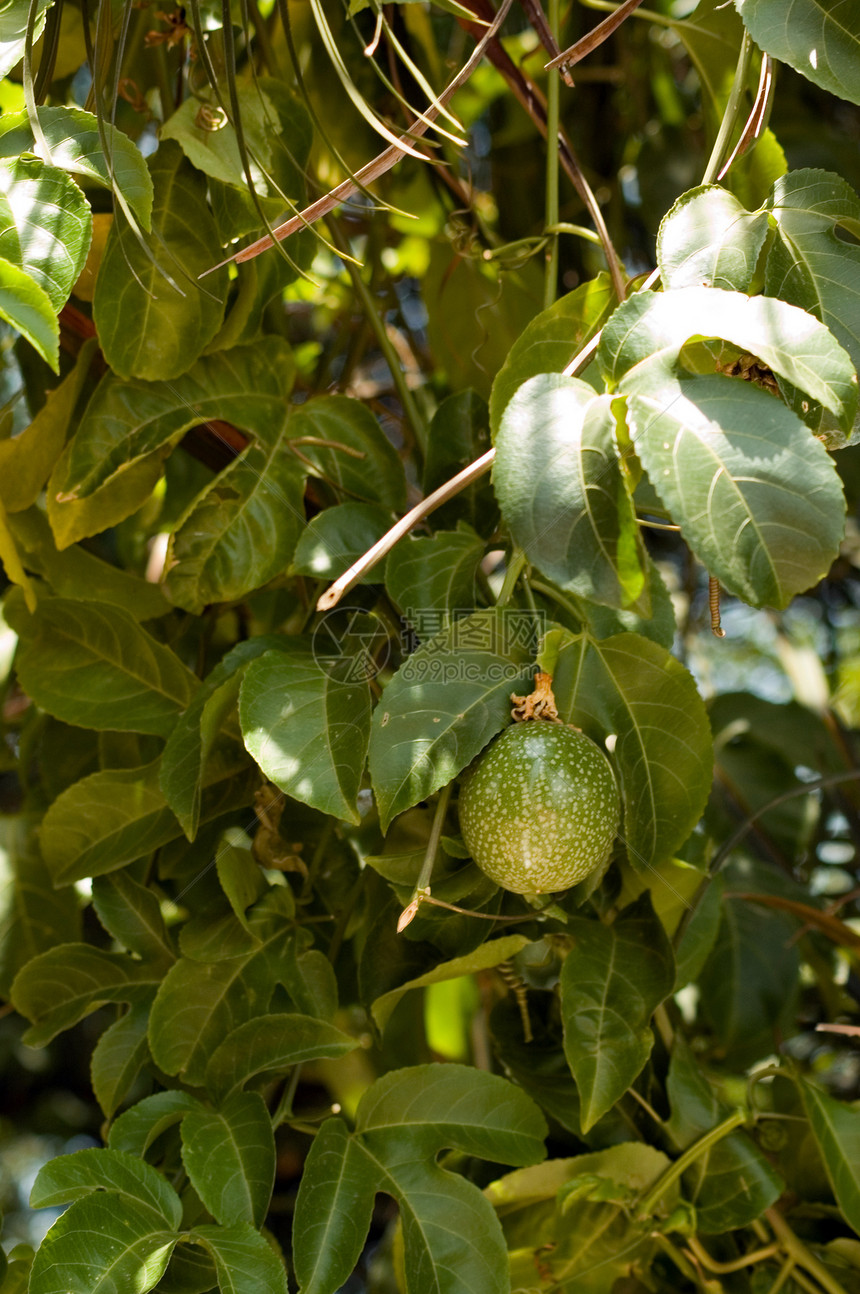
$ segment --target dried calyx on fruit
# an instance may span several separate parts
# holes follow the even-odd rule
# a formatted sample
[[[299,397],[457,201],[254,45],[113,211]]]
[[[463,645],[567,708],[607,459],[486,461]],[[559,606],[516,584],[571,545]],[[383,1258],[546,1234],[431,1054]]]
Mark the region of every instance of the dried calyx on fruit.
[[[584,879],[607,862],[620,822],[620,796],[608,757],[577,728],[563,724],[558,717],[549,675],[537,674],[535,690],[529,697],[512,696],[515,723],[500,734],[477,758],[464,775],[459,804],[461,835],[475,862],[495,883],[515,893],[534,894],[561,891]]]

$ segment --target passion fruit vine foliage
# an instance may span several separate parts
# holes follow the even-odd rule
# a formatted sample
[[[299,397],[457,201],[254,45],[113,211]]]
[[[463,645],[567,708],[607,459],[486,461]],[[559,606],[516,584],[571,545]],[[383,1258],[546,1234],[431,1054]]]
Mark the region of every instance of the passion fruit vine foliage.
[[[860,615],[856,593],[860,329],[860,1],[764,0],[502,6],[483,0],[379,5],[200,0],[169,14],[144,0],[8,0],[0,10],[4,395],[0,449],[0,553],[5,570],[4,919],[0,939],[4,1031],[67,1070],[90,1038],[94,1144],[50,1160],[36,1176],[30,1204],[59,1213],[35,1253],[8,1228],[4,1291],[268,1294],[407,1290],[411,1294],[860,1291],[860,1088],[856,912]],[[536,668],[551,675],[559,716],[606,752],[621,794],[622,820],[609,861],[565,892],[524,897],[496,886],[467,855],[456,814],[462,775],[511,721],[511,694],[528,695]],[[412,506],[457,477],[361,570],[325,594]],[[728,594],[726,639],[710,636],[707,577]]]

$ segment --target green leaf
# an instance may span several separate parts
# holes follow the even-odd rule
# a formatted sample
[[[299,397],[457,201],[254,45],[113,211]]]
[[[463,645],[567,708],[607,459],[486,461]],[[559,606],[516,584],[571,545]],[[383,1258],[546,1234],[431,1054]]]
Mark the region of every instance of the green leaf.
[[[270,652],[250,664],[245,671],[240,694],[240,721],[246,747],[267,778],[288,795],[324,812],[357,824],[360,820],[356,802],[367,750],[371,705],[364,661],[345,659],[342,666],[326,670],[305,642],[293,639],[290,651]]]
[[[405,662],[388,685],[373,715],[369,752],[370,771],[384,832],[394,816],[422,801],[461,772],[510,718],[510,693],[529,689],[531,674],[527,664],[534,652],[534,626],[529,613],[507,613],[491,610],[460,620],[421,646]]]
[[[375,1022],[380,1031],[384,1031],[394,1009],[405,994],[414,989],[448,981],[494,967],[512,958],[528,944],[529,940],[521,935],[508,935],[483,944],[471,953],[441,963],[429,971],[407,981],[379,997],[373,1002],[371,1010]]]
[[[603,330],[597,356],[608,382],[625,394],[657,395],[670,383],[683,344],[696,337],[720,337],[757,357],[759,361],[831,410],[844,428],[851,427],[857,407],[857,378],[847,354],[824,325],[803,310],[771,297],[748,297],[741,293],[701,287],[687,287],[660,293],[636,293],[616,310]]]
[[[145,632],[127,612],[109,604],[43,597],[32,616],[7,600],[7,616],[21,639],[16,665],[21,686],[41,708],[70,723],[90,728],[140,732],[167,736],[194,693],[195,679],[174,653]]]
[[[159,760],[140,768],[109,770],[90,775],[70,787],[53,802],[44,820],[41,833],[42,852],[55,884],[59,885],[116,870],[179,837],[182,830],[159,787]],[[251,803],[259,778],[251,775],[243,757],[213,761],[205,776],[206,788],[201,807],[201,822]]]
[[[185,1117],[187,1113],[202,1108],[197,1099],[189,1093],[178,1090],[161,1091],[145,1098],[120,1115],[111,1125],[108,1137],[108,1145],[112,1150],[121,1151],[142,1158],[157,1138]]]
[[[135,463],[105,486],[83,499],[66,496],[57,487],[66,462],[69,446],[60,457],[47,486],[47,512],[57,549],[62,550],[77,542],[117,525],[137,511],[150,499],[161,475],[161,458],[153,456]]]
[[[350,1134],[339,1118],[324,1123],[309,1153],[297,1199],[293,1233],[294,1259],[302,1294],[333,1294],[346,1281],[363,1247],[375,1193],[382,1189],[399,1204],[405,1250],[406,1290],[411,1293],[465,1294],[478,1288],[487,1294],[502,1294],[510,1289],[501,1231],[490,1206],[474,1185],[437,1166],[438,1151],[452,1147],[493,1161],[524,1165],[542,1157],[545,1126],[537,1109],[525,1094],[496,1076],[454,1065],[440,1064],[395,1071],[376,1081],[364,1094],[357,1109],[355,1133]]]
[[[332,483],[345,493],[361,500],[379,503],[394,510],[402,510],[406,500],[406,484],[403,466],[393,446],[382,431],[376,419],[366,406],[357,400],[342,396],[323,396],[314,398],[291,410],[288,430],[290,441],[314,474]]]
[[[17,1010],[34,1024],[25,1036],[27,1046],[43,1046],[59,1033],[69,1028],[105,1002],[133,1003],[147,998],[162,976],[162,969],[135,960],[124,954],[112,953],[81,943],[60,944],[28,961],[16,977],[11,988],[11,999]]]
[[[267,888],[262,869],[249,848],[247,835],[238,827],[228,827],[219,841],[215,861],[219,882],[234,914],[240,922],[250,933],[251,929],[246,910],[260,898]]]
[[[685,379],[647,395],[634,394],[628,400],[628,421],[636,450],[652,481],[695,554],[729,591],[757,606],[786,607],[793,596],[821,580],[838,554],[844,523],[842,488],[832,457],[789,408],[749,383],[721,377]]]
[[[151,246],[143,247],[121,213],[116,213],[97,278],[93,306],[94,319],[105,359],[116,375],[164,382],[187,372],[220,328],[227,291],[227,273],[223,268],[199,283],[198,276],[220,259],[221,249],[212,218],[205,204],[205,179],[190,167],[176,144],[168,143],[158,148],[149,162],[154,187]]]
[[[57,597],[81,602],[90,601],[109,603],[127,613],[140,623],[166,614],[171,608],[159,587],[130,571],[119,569],[78,545],[58,552],[45,513],[36,506],[12,515],[8,520],[11,532],[22,552],[25,567],[46,580]],[[0,472],[6,470],[0,453]],[[0,442],[0,451],[3,445],[11,442]]]
[[[10,244],[8,231],[0,231],[0,255],[20,265],[47,295],[55,313],[65,304],[86,260],[92,232],[92,217],[86,198],[72,179],[64,172],[31,155],[0,161],[0,187],[12,209],[17,237]],[[19,252],[15,256],[15,242]]]
[[[760,252],[768,231],[767,214],[763,211],[749,213],[732,193],[715,184],[692,189],[679,198],[661,222],[657,240],[657,257],[664,288],[709,287],[745,292],[751,285]]]
[[[565,590],[613,607],[649,611],[645,551],[615,441],[615,420],[611,397],[597,396],[587,383],[561,375],[545,374],[529,379],[509,402],[498,430],[493,478],[501,510],[516,542],[531,562]]]
[[[214,1260],[221,1294],[288,1294],[286,1274],[283,1264],[275,1250],[250,1224],[229,1227],[197,1226],[189,1235],[188,1239],[198,1241]]]
[[[175,964],[163,979],[151,1014],[149,1036],[153,1059],[165,1073],[181,1076],[186,1083],[194,1085],[204,1082],[207,1063],[220,1042],[237,1026],[267,1011],[276,983],[280,980],[282,963],[293,934],[278,907],[278,894],[274,889],[250,916],[256,943],[243,954],[212,962],[195,961],[185,957]]]
[[[778,1198],[785,1185],[745,1130],[737,1130],[717,1142],[695,1160],[685,1176],[685,1193],[696,1208],[697,1227],[705,1234],[720,1233],[749,1225]],[[673,1114],[666,1126],[678,1150],[683,1150],[729,1115],[731,1110],[720,1102],[697,1065],[688,1045],[679,1036],[673,1045],[666,1088]]]
[[[504,1176],[487,1187],[486,1194],[498,1212],[509,1251],[511,1283],[517,1290],[533,1288],[537,1253],[540,1257],[541,1287],[562,1294],[605,1294],[634,1270],[648,1271],[648,1260],[656,1248],[652,1221],[631,1219],[631,1204],[659,1179],[671,1164],[666,1154],[642,1142],[621,1142],[595,1153],[554,1160]],[[678,1198],[677,1185],[661,1197],[661,1209],[667,1213]]]
[[[312,576],[317,579],[332,580],[340,576],[390,529],[394,521],[392,512],[378,504],[348,502],[327,508],[312,519],[298,542],[291,567],[292,573]],[[380,582],[382,568],[378,568],[362,582]]]
[[[30,1194],[30,1208],[40,1208],[62,1205],[82,1198],[97,1190],[104,1190],[125,1198],[129,1202],[141,1204],[161,1215],[165,1224],[174,1229],[179,1226],[182,1215],[181,1203],[175,1191],[155,1168],[133,1155],[114,1149],[84,1149],[71,1154],[59,1156],[46,1163],[38,1172]]]
[[[175,381],[122,380],[110,372],[102,379],[85,410],[76,434],[60,459],[49,486],[61,509],[65,503],[87,497],[107,483],[117,488],[130,468],[157,455],[159,461],[192,426],[221,418],[254,434],[263,444],[277,438],[294,377],[292,355],[281,338],[270,337],[252,346],[243,346],[200,359]]]
[[[852,358],[855,368],[860,368],[860,247],[839,237],[839,232],[856,235],[860,229],[860,201],[852,188],[839,176],[827,171],[805,169],[791,172],[775,183],[768,205],[776,224],[776,235],[769,251],[765,271],[765,291],[807,311],[827,325]],[[795,412],[804,412],[793,398]]]
[[[675,989],[679,990],[697,979],[716,941],[721,919],[724,878],[720,873],[712,876],[702,890],[682,929],[680,939],[676,938],[675,954],[677,969]]]
[[[94,337],[84,343],[71,371],[58,386],[48,393],[45,403],[25,430],[18,436],[0,441],[0,498],[9,512],[16,513],[29,508],[36,502],[63,448],[72,416],[83,386],[87,379],[97,343]],[[41,515],[37,514],[40,533],[51,534]],[[17,542],[21,544],[21,535],[13,522],[13,532]],[[108,570],[107,563],[98,563]]]
[[[793,1032],[794,1012],[799,970],[799,953],[792,938],[797,924],[782,913],[756,906],[741,899],[725,898],[722,905],[722,921],[716,943],[698,979],[702,994],[701,1010],[713,1026],[728,1063],[746,1066],[773,1052],[786,1031]]]
[[[468,528],[452,532],[439,531],[430,537],[404,539],[389,554],[385,569],[386,590],[421,639],[431,638],[448,623],[451,614],[472,608],[475,603],[476,568],[486,548],[485,541]]]
[[[327,1119],[320,1128],[305,1161],[294,1217],[294,1263],[302,1294],[334,1294],[348,1278],[359,1258],[370,1226],[375,1194],[375,1179],[357,1142],[341,1119]]]
[[[820,0],[794,0],[789,9],[778,0],[735,0],[736,8],[755,43],[774,58],[787,64],[824,89],[853,103],[860,104],[860,9],[855,0],[837,4],[825,3]]]
[[[561,298],[531,321],[513,344],[504,363],[496,375],[490,397],[490,425],[495,438],[507,406],[519,387],[529,379],[539,374],[560,373],[600,328],[615,305],[615,298],[607,275],[601,274]]]
[[[273,635],[262,635],[238,644],[225,654],[198,688],[192,701],[172,730],[163,753],[159,781],[162,792],[189,839],[194,840],[199,824],[206,765],[228,709],[234,706],[238,690],[236,676],[251,661],[266,652],[283,646],[284,638]]]
[[[690,834],[703,812],[712,781],[713,752],[706,712],[691,675],[667,650],[636,634],[619,634],[598,642],[584,636],[564,647],[558,657],[553,682],[560,715],[598,741],[615,733],[614,763],[620,777],[624,809],[624,839],[632,864],[644,868],[671,856]]]
[[[474,390],[467,389],[448,396],[438,407],[430,424],[424,462],[423,494],[428,495],[490,449],[489,416],[487,404]],[[452,529],[462,521],[484,536],[492,534],[498,521],[498,512],[489,479],[487,473],[435,511],[434,520],[443,528]]]
[[[38,0],[32,13],[29,0],[12,0],[0,9],[0,77],[5,77],[23,57],[27,32],[32,23],[32,36],[34,43],[41,36],[45,23],[45,12],[50,6],[53,0]]]
[[[76,940],[80,933],[79,901],[74,891],[54,891],[49,874],[39,852],[32,822],[23,816],[4,816],[0,820],[0,896],[2,900],[0,911],[0,994],[8,998],[12,981],[19,970],[33,958],[55,946]]]
[[[175,961],[175,955],[164,922],[158,897],[154,892],[138,882],[126,871],[118,871],[109,876],[99,877],[94,880],[92,889],[93,903],[98,918],[107,931],[128,951],[167,967]]]
[[[301,162],[289,164],[289,154],[305,159],[312,137],[311,123],[301,103],[286,93],[283,84],[268,78],[255,78],[254,83],[236,86],[244,140],[249,153],[250,169],[255,190],[260,198],[272,197],[278,199],[278,212],[287,204],[267,182],[262,167],[272,175],[273,163],[279,173],[278,182],[288,184],[287,196],[292,200],[301,199],[304,189]],[[247,183],[234,127],[227,121],[216,130],[198,124],[201,113],[201,101],[190,97],[166,121],[160,131],[161,138],[176,140],[194,167],[211,178],[247,191]],[[280,138],[285,126],[290,128],[289,152]]]
[[[114,188],[128,204],[144,228],[149,229],[152,206],[153,184],[144,158],[130,138],[108,122],[103,122],[103,130],[108,143],[109,159],[104,153],[95,115],[76,107],[42,105],[37,108],[38,120],[51,157],[41,155],[41,143],[34,140],[26,111],[4,114],[0,122],[0,157],[14,157],[23,152],[32,152],[56,168],[84,176],[105,188]]]
[[[225,1037],[212,1054],[206,1069],[205,1081],[208,1090],[217,1098],[229,1096],[251,1079],[262,1076],[268,1079],[281,1076],[292,1066],[316,1059],[335,1059],[354,1049],[359,1043],[327,1021],[300,1014],[279,1013],[259,1016],[240,1025]]]
[[[832,1098],[818,1087],[802,1078],[797,1078],[805,1111],[822,1156],[835,1197],[845,1218],[856,1233],[860,1234],[860,1111]]]
[[[673,990],[675,975],[674,955],[659,919],[654,915],[650,894],[646,891],[608,926],[592,919],[569,918],[568,929],[575,942],[562,967],[561,982],[564,1049],[580,1095],[582,1131],[587,1132],[624,1094],[645,1065],[655,1041],[649,1024],[654,1010]]]
[[[59,373],[59,327],[55,311],[46,292],[26,271],[10,261],[0,258],[0,317],[20,333],[35,349],[55,373]]]
[[[151,1000],[147,999],[132,1004],[124,1015],[110,1025],[100,1037],[93,1051],[90,1068],[93,1092],[105,1116],[110,1119],[125,1099],[149,1057],[147,1030]]]
[[[182,1123],[182,1159],[191,1182],[207,1209],[220,1224],[227,1226],[247,1222],[259,1227],[265,1219],[275,1178],[275,1146],[271,1119],[262,1096],[253,1092],[236,1092],[216,1110],[199,1108],[188,1113]]]
[[[74,1203],[54,1224],[40,1246],[34,1261],[30,1281],[30,1294],[113,1294],[118,1289],[129,1289],[144,1294],[158,1283],[164,1271],[177,1238],[153,1210],[126,1200],[113,1192],[101,1192]]]
[[[303,500],[306,471],[286,452],[283,435],[249,446],[197,496],[178,523],[169,543],[164,590],[174,604],[196,614],[212,603],[236,601],[286,570],[305,522]]]

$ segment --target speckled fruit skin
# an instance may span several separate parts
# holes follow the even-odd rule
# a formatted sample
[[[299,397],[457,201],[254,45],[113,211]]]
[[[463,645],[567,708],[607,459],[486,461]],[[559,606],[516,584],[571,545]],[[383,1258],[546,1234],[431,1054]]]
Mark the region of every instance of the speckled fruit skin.
[[[493,881],[511,892],[535,894],[563,890],[583,879],[607,860],[619,825],[620,799],[616,781],[607,757],[588,737],[573,728],[543,721],[518,722],[504,731],[472,765],[463,781],[459,804],[461,833],[474,861]]]

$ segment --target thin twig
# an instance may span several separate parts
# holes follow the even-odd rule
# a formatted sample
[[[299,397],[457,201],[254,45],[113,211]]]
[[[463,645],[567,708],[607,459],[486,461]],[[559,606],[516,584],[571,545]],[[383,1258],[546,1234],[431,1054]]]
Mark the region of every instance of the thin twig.
[[[573,45],[544,65],[547,70],[558,68],[565,71],[599,47],[626,19],[642,2],[642,0],[625,0],[616,10]]]
[[[385,150],[358,171],[354,179],[348,179],[324,196],[273,230],[273,236],[267,235],[218,264],[207,269],[201,277],[231,263],[241,263],[251,259],[273,246],[275,240],[281,241],[318,220],[357,192],[359,187],[373,182],[390,169],[408,152],[412,154],[411,142],[424,134],[456,92],[469,78],[479,64],[489,43],[500,29],[512,4],[512,0],[504,0],[493,23],[484,33],[464,66],[437,98],[425,111],[423,119],[415,122],[399,136],[398,142]]]

